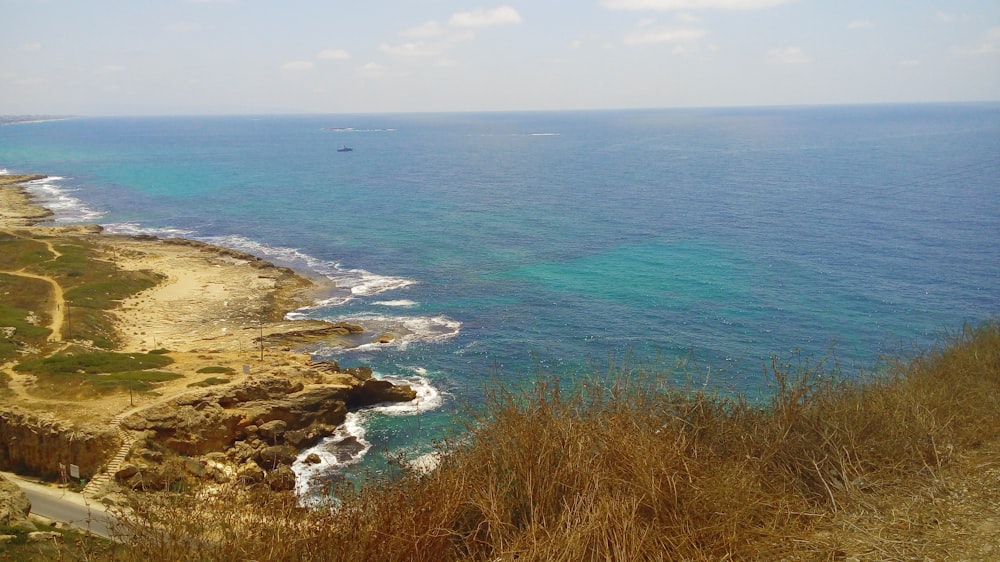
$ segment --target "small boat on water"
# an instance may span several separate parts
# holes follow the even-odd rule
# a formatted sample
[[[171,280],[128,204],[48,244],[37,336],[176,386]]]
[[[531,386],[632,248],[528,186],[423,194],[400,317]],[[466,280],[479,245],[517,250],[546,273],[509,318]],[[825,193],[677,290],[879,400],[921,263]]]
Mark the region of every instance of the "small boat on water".
[[[353,148],[345,146],[342,147],[337,149],[338,152],[348,152],[353,151]]]

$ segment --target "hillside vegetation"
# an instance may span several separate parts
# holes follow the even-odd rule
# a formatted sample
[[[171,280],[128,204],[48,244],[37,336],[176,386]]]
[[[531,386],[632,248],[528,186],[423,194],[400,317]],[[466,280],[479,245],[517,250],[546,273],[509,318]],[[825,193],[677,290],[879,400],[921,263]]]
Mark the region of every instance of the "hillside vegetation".
[[[304,509],[290,495],[222,489],[196,495],[134,495],[131,511],[122,514],[122,533],[133,538],[111,555],[122,560],[567,560],[803,560],[998,559],[1000,462],[995,431],[1000,419],[1000,323],[994,321],[955,333],[941,348],[906,362],[890,362],[885,372],[862,383],[843,382],[809,365],[772,365],[775,395],[766,405],[659,386],[655,374],[628,371],[568,390],[552,377],[523,392],[495,391],[482,413],[456,443],[443,445],[440,468],[428,474],[401,472],[357,491],[341,488],[338,508]]]

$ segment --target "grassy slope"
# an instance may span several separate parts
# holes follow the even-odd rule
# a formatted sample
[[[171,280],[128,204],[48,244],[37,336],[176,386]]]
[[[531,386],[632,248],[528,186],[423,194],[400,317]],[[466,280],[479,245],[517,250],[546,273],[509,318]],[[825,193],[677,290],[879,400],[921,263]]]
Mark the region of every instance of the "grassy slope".
[[[147,370],[169,364],[170,358],[143,354],[117,354],[100,350],[115,348],[118,338],[110,312],[121,300],[156,284],[160,278],[149,272],[121,271],[91,242],[79,236],[47,237],[22,230],[13,232],[0,232],[0,271],[23,271],[51,278],[62,287],[68,308],[62,330],[63,339],[79,342],[52,355],[54,348],[47,340],[50,330],[45,327],[51,320],[49,312],[53,307],[51,286],[42,280],[0,273],[0,327],[14,328],[13,332],[0,333],[0,362],[14,360],[20,363],[15,370],[38,375],[35,393],[57,398],[79,398],[110,391],[148,391],[155,383],[179,377],[175,374]],[[48,250],[47,241],[56,252]]]
[[[244,497],[233,491],[210,498],[139,497],[128,520],[138,551],[159,560],[190,556],[203,560],[626,560],[827,560],[859,555],[866,559],[953,558],[955,535],[943,538],[933,531],[943,524],[926,506],[949,500],[941,485],[972,458],[996,464],[994,429],[1000,421],[1000,324],[994,322],[959,333],[940,350],[890,368],[888,374],[860,385],[837,382],[810,367],[774,367],[776,394],[767,407],[655,386],[656,377],[630,372],[574,390],[561,389],[555,380],[542,380],[528,393],[495,392],[484,415],[429,476],[410,474],[345,495],[341,509],[332,513],[298,509],[293,499],[269,494]],[[906,498],[928,498],[922,512],[907,514],[893,507]],[[193,540],[202,532],[211,540]]]

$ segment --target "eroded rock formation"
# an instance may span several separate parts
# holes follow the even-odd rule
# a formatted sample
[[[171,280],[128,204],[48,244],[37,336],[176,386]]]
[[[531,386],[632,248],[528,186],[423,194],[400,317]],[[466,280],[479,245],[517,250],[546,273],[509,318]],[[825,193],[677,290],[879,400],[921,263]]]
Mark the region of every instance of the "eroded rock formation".
[[[27,519],[31,508],[31,504],[24,492],[14,483],[0,476],[0,527],[19,527],[30,524]]]
[[[18,407],[10,407],[0,410],[0,469],[49,477],[59,476],[60,463],[66,466],[73,464],[79,466],[81,478],[88,479],[98,472],[107,459],[120,445],[120,440],[111,428],[73,424],[46,416],[33,413]]]
[[[240,383],[187,394],[161,405],[134,414],[123,421],[125,429],[144,432],[146,437],[137,444],[129,464],[123,466],[116,475],[117,482],[133,488],[166,489],[188,478],[219,481],[235,480],[249,484],[263,482],[275,490],[287,490],[294,486],[294,477],[289,481],[290,467],[300,450],[331,434],[344,420],[349,408],[384,402],[400,402],[415,399],[415,392],[409,387],[371,378],[370,368],[340,369],[334,364],[324,364],[293,377],[272,375],[256,375]]]

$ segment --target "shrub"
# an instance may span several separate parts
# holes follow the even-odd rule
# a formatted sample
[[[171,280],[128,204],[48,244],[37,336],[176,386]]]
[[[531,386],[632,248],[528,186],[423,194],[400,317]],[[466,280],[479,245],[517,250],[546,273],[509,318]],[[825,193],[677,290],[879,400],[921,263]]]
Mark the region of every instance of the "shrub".
[[[206,366],[195,371],[200,374],[222,373],[226,373],[226,374],[235,372],[233,368],[221,366]]]
[[[120,353],[105,351],[70,353],[58,354],[44,358],[25,361],[15,366],[15,370],[40,375],[62,375],[84,373],[88,374],[107,373],[118,373],[128,371],[135,371],[163,367],[172,363],[172,359],[163,355],[153,355],[137,353]]]
[[[230,382],[230,379],[226,378],[214,377],[210,377],[200,381],[194,382],[187,385],[190,388],[202,388],[217,385],[226,384]]]
[[[833,534],[837,514],[850,507],[866,509],[883,494],[921,495],[956,455],[980,446],[1000,421],[1000,325],[994,322],[956,334],[947,346],[905,363],[891,361],[886,371],[859,384],[845,382],[808,363],[772,364],[775,393],[768,402],[759,404],[664,386],[664,376],[628,370],[565,389],[557,378],[542,378],[527,391],[496,390],[457,444],[442,447],[442,464],[428,475],[403,470],[396,478],[375,479],[358,490],[342,485],[337,509],[302,509],[293,497],[234,488],[207,496],[165,496],[137,499],[121,520],[137,551],[163,558],[302,560],[757,560],[837,558],[840,548]],[[921,541],[894,541],[894,545],[920,558],[929,557]],[[868,532],[872,538],[902,531],[888,523]]]

